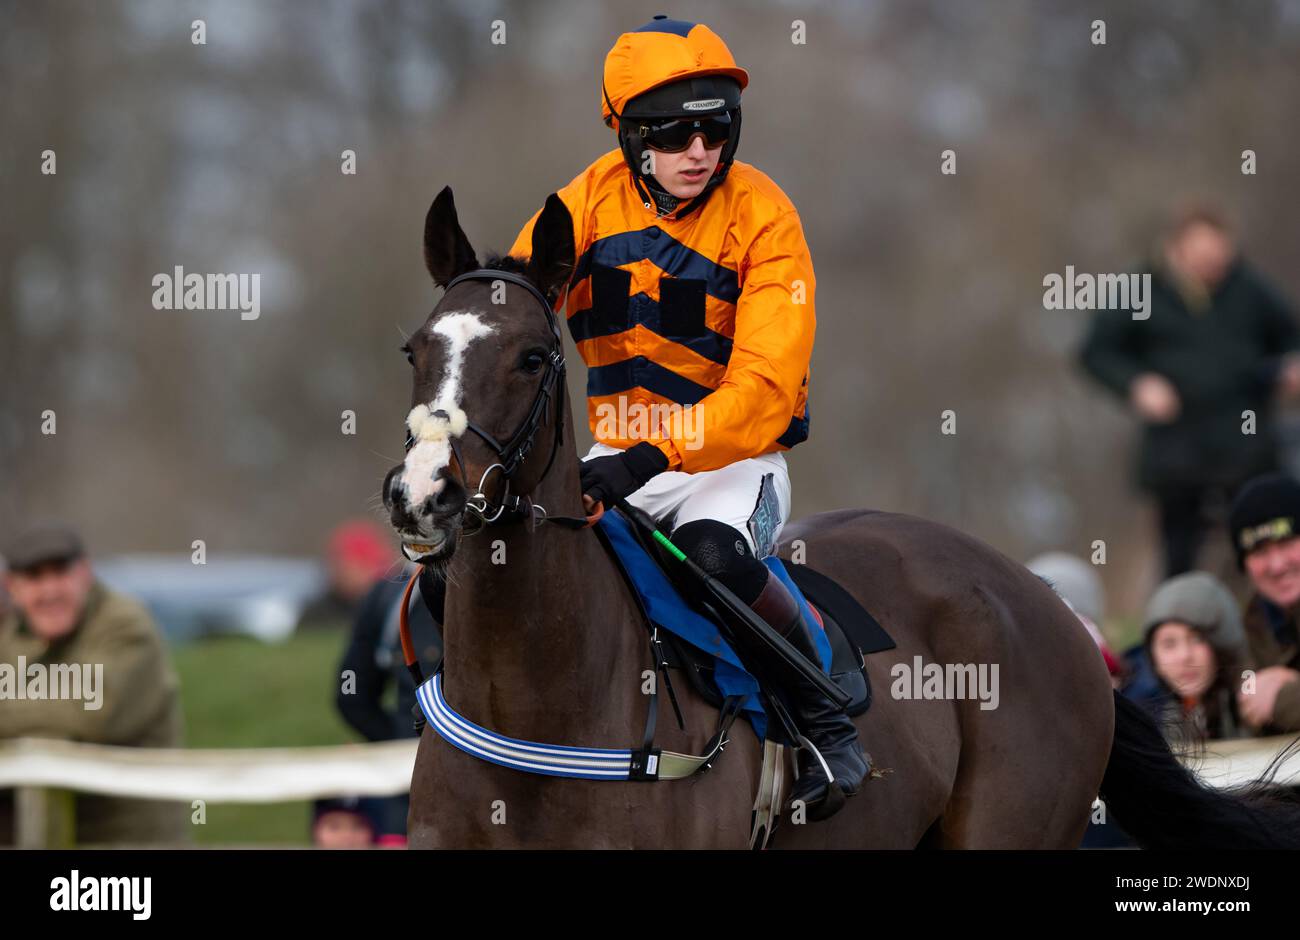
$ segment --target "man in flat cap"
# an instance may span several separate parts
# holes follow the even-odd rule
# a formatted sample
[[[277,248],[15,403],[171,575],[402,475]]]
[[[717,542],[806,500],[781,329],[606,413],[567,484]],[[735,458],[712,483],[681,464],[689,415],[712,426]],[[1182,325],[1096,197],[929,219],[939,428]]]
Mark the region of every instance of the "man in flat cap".
[[[177,681],[159,633],[150,615],[138,602],[110,590],[95,578],[80,537],[69,527],[46,523],[19,533],[2,547],[8,569],[4,579],[12,608],[0,618],[0,739],[49,738],[122,746],[173,747],[180,746],[182,723]],[[188,836],[186,806],[181,804],[77,794],[75,839],[81,844],[183,842]],[[12,840],[11,821],[0,811],[0,842]]]

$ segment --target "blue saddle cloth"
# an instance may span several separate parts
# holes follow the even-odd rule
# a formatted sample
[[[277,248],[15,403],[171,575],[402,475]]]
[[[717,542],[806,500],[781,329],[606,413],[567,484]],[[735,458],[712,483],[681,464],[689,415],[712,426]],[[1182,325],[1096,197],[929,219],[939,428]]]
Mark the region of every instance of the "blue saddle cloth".
[[[650,619],[659,627],[713,657],[715,664],[713,675],[719,692],[724,696],[744,696],[742,713],[761,740],[766,736],[767,716],[758,695],[758,682],[745,668],[734,651],[721,635],[717,625],[685,600],[654,557],[649,554],[637,538],[629,521],[618,512],[606,511],[598,522],[639,594]],[[800,606],[808,623],[812,624],[823,670],[829,676],[831,669],[831,650],[829,641],[810,610],[807,601],[786,570],[784,561],[775,556],[770,556],[762,561],[788,588]]]

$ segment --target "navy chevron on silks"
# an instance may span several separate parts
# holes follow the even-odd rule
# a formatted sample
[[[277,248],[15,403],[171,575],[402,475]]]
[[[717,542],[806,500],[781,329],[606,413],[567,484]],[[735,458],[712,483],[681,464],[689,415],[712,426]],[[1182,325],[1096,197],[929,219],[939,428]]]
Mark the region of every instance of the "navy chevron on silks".
[[[629,298],[630,315],[626,323],[612,323],[591,307],[581,310],[568,317],[569,331],[575,343],[603,336],[616,335],[637,324],[641,325],[665,339],[683,346],[703,357],[724,366],[728,364],[734,340],[712,330],[696,336],[671,336],[663,327],[661,305],[642,291]]]
[[[792,417],[786,431],[777,439],[777,443],[788,448],[807,439],[810,420],[810,400],[805,400],[803,417]]]
[[[705,281],[707,295],[735,305],[741,294],[738,274],[684,245],[657,227],[652,226],[647,229],[610,236],[596,240],[578,259],[570,283],[575,284],[590,275],[593,263],[613,268],[649,259],[668,276]]]
[[[665,397],[678,404],[686,406],[695,404],[713,392],[714,390],[685,378],[643,356],[637,356],[620,362],[590,368],[588,372],[587,395],[591,397],[617,394],[639,387]]]

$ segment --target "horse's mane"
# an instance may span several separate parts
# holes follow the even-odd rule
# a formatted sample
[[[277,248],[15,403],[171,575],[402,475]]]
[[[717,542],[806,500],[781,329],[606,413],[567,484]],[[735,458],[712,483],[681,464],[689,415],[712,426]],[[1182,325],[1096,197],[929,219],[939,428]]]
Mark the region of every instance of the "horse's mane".
[[[483,266],[484,269],[505,271],[510,273],[525,274],[529,260],[508,255],[503,256],[491,253]]]

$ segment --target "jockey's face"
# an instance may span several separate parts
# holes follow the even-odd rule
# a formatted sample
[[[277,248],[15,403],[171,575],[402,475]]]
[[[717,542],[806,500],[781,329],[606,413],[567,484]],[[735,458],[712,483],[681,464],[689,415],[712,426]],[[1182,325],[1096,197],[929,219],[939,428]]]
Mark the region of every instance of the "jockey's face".
[[[711,149],[706,147],[703,133],[697,133],[692,138],[688,147],[681,152],[667,153],[650,148],[653,155],[653,175],[668,192],[680,199],[688,199],[700,194],[716,169],[723,149],[722,145]]]

